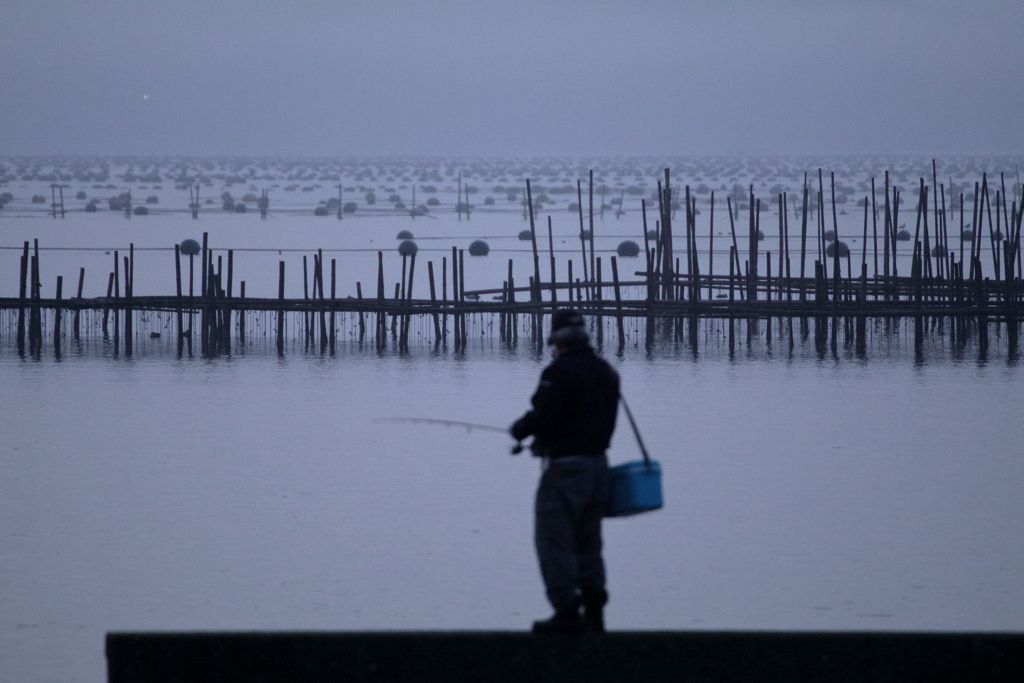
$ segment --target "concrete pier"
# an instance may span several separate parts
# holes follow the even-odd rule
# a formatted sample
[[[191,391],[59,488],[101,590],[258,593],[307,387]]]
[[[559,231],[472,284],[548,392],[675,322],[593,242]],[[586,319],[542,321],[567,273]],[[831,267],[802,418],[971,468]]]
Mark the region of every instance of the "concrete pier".
[[[300,683],[353,681],[505,683],[520,682],[538,683],[700,681],[757,683],[839,681],[855,683],[962,681],[981,682],[1019,682],[1024,680],[1024,633],[779,632],[620,632],[584,637],[536,636],[521,632],[389,632],[109,633],[106,640],[109,683]]]

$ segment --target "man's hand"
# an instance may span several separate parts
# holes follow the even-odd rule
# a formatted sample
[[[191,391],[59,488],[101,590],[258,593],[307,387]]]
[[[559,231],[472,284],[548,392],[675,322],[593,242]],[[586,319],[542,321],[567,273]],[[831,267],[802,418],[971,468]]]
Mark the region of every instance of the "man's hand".
[[[509,431],[512,437],[518,441],[520,441],[530,435],[531,431],[529,426],[528,413],[518,420],[510,427]]]

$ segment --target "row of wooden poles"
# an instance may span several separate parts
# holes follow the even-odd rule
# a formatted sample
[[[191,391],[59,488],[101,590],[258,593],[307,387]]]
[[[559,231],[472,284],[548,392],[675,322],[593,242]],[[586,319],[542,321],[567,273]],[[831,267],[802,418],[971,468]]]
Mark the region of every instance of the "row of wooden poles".
[[[610,257],[612,280],[606,283],[594,246],[593,173],[589,180],[589,231],[583,210],[582,183],[577,182],[583,278],[574,278],[572,259],[567,262],[567,277],[559,283],[550,216],[548,222],[550,281],[542,282],[531,184],[526,181],[534,272],[525,288],[516,286],[511,258],[502,288],[465,291],[464,252],[453,246],[451,260],[452,299],[448,299],[448,258],[442,258],[440,297],[437,290],[433,261],[427,263],[429,299],[412,297],[417,256],[402,256],[402,275],[390,299],[386,292],[383,252],[378,252],[377,297],[364,300],[361,283],[356,283],[357,298],[336,298],[337,263],[331,258],[329,297],[325,285],[323,250],[313,255],[311,279],[307,259],[303,257],[303,299],[285,299],[285,261],[279,263],[277,299],[247,299],[243,280],[236,298],[233,289],[233,249],[215,259],[205,232],[199,254],[189,254],[189,293],[184,293],[180,245],[175,245],[176,295],[134,297],[134,244],[122,259],[116,251],[105,298],[82,299],[84,269],[80,269],[77,298],[63,300],[63,278],[58,276],[55,300],[42,300],[37,239],[33,254],[24,242],[18,299],[0,299],[0,308],[18,308],[18,353],[38,353],[42,345],[42,310],[55,310],[54,343],[59,345],[61,309],[75,310],[72,336],[80,336],[79,310],[103,309],[103,335],[108,337],[108,313],[114,311],[114,342],[120,345],[121,312],[124,316],[124,350],[131,355],[133,341],[132,310],[172,311],[176,314],[178,352],[192,351],[194,318],[199,315],[201,352],[206,356],[230,352],[236,312],[250,310],[277,312],[277,349],[283,354],[286,312],[302,313],[305,344],[335,351],[335,316],[339,311],[358,314],[359,341],[365,341],[368,316],[375,316],[375,344],[387,345],[389,318],[392,341],[407,350],[412,316],[429,315],[433,320],[434,344],[447,344],[449,316],[455,350],[464,350],[468,341],[466,316],[475,313],[498,313],[501,341],[518,344],[519,316],[529,316],[530,344],[543,348],[543,319],[560,305],[560,291],[565,291],[565,302],[594,317],[596,342],[603,345],[603,316],[614,315],[620,349],[625,343],[623,317],[645,317],[645,345],[650,349],[658,337],[698,344],[697,324],[701,318],[729,319],[731,344],[734,319],[749,319],[748,334],[764,319],[770,331],[771,318],[800,318],[802,336],[808,336],[807,318],[814,317],[816,341],[823,344],[830,328],[832,349],[836,348],[841,319],[845,330],[853,328],[856,347],[863,346],[867,317],[915,317],[915,330],[923,331],[928,318],[951,318],[950,333],[964,337],[976,330],[982,339],[990,321],[1006,323],[1015,347],[1018,325],[1021,228],[1024,204],[1007,207],[1005,185],[996,192],[996,212],[992,212],[987,175],[975,187],[971,240],[964,240],[964,202],[961,194],[959,261],[948,236],[944,187],[933,193],[921,178],[909,277],[898,275],[897,263],[900,193],[885,176],[883,207],[875,205],[874,178],[870,203],[865,197],[860,272],[855,277],[851,249],[841,250],[836,212],[834,175],[831,182],[833,227],[831,244],[826,230],[823,175],[819,170],[815,197],[805,176],[801,212],[799,274],[791,273],[787,194],[779,194],[779,246],[775,275],[771,251],[764,251],[764,275],[760,269],[760,200],[749,194],[747,261],[741,263],[732,198],[727,196],[730,235],[728,275],[714,273],[714,197],[711,193],[708,273],[703,275],[697,246],[696,201],[687,185],[682,192],[671,186],[669,170],[658,184],[658,215],[653,232],[648,229],[646,201],[642,203],[645,268],[635,272],[642,280],[620,281],[617,257]],[[685,208],[685,264],[676,253],[672,224],[680,201]],[[979,228],[988,219],[994,277],[985,277]],[[808,229],[818,232],[813,278],[806,275]],[[200,255],[200,293],[192,292],[194,256]],[[868,277],[869,215],[876,275]],[[623,290],[635,286],[646,292],[644,299],[626,299]],[[239,342],[245,344],[245,324],[237,324]],[[808,226],[809,215],[817,213],[817,226]],[[879,212],[883,218],[879,251]]]
[[[1016,332],[1016,307],[1005,305],[1016,301],[1016,277],[1001,284],[981,279],[965,280],[958,264],[952,263],[954,277],[947,287],[926,280],[919,255],[908,278],[899,278],[895,288],[866,277],[866,266],[857,280],[841,277],[841,262],[835,259],[831,282],[826,278],[824,264],[816,263],[814,279],[800,284],[799,291],[768,274],[755,287],[750,299],[750,278],[738,278],[733,267],[730,276],[707,276],[701,286],[728,293],[726,299],[685,299],[688,279],[677,277],[673,299],[626,299],[622,291],[628,287],[654,289],[650,285],[654,271],[647,272],[648,282],[621,282],[612,256],[613,282],[605,284],[600,277],[601,258],[597,259],[596,297],[586,298],[587,286],[579,280],[554,283],[552,302],[516,301],[515,294],[536,288],[517,288],[511,275],[497,302],[473,300],[498,290],[466,291],[461,287],[464,253],[453,251],[453,300],[448,302],[446,274],[442,280],[442,297],[438,300],[435,286],[430,300],[412,299],[416,257],[403,259],[408,267],[391,300],[384,299],[383,252],[378,253],[378,298],[362,300],[361,284],[357,282],[358,299],[336,299],[336,264],[332,259],[330,298],[325,293],[322,254],[313,254],[312,298],[308,289],[308,271],[304,266],[304,299],[284,299],[284,261],[279,266],[279,295],[277,299],[246,299],[242,281],[238,298],[232,292],[233,251],[228,252],[226,282],[221,256],[214,262],[212,250],[206,250],[202,296],[133,297],[133,248],[126,257],[114,256],[123,266],[124,292],[121,296],[121,267],[108,278],[109,296],[98,300],[62,300],[63,278],[58,279],[57,299],[48,302],[39,298],[38,256],[31,256],[32,298],[23,299],[18,311],[19,351],[27,329],[30,353],[38,353],[42,346],[42,311],[54,308],[54,344],[60,345],[62,309],[73,310],[73,338],[80,339],[79,315],[83,309],[102,309],[103,337],[110,336],[109,315],[113,311],[113,339],[116,351],[124,329],[124,350],[130,355],[134,341],[132,311],[167,311],[176,313],[179,353],[186,346],[191,353],[195,316],[199,316],[202,352],[209,355],[230,352],[236,312],[267,311],[277,312],[277,343],[283,349],[287,311],[301,315],[303,336],[308,349],[319,339],[321,350],[336,348],[336,313],[351,312],[358,320],[359,341],[366,341],[366,316],[376,316],[375,343],[385,347],[388,337],[407,350],[412,317],[426,315],[433,319],[435,345],[447,340],[449,316],[453,321],[455,348],[464,350],[468,338],[466,317],[484,313],[498,314],[501,341],[518,344],[519,316],[525,316],[534,342],[543,324],[543,316],[557,306],[560,298],[594,317],[597,344],[603,344],[604,316],[614,316],[620,349],[625,345],[624,317],[646,317],[646,344],[652,346],[658,328],[666,338],[682,339],[682,330],[687,328],[691,345],[697,346],[696,322],[708,318],[728,318],[730,348],[734,345],[733,321],[746,318],[748,336],[757,331],[757,321],[764,320],[770,337],[773,317],[788,319],[791,332],[794,317],[800,319],[802,336],[808,336],[807,318],[815,318],[816,342],[823,342],[831,321],[833,348],[842,322],[846,336],[856,318],[856,346],[862,348],[868,315],[893,319],[911,315],[919,323],[917,341],[927,319],[951,319],[951,335],[965,339],[974,328],[984,342],[989,320],[1008,322],[1011,344]],[[237,339],[243,346],[247,338],[243,320],[237,320]],[[604,301],[601,293],[610,287],[615,294],[614,301]],[[428,261],[428,278],[434,283],[433,263]],[[863,304],[874,298],[870,313]],[[180,283],[180,250],[176,259]],[[810,290],[810,301],[799,297]],[[85,275],[80,270],[79,293]]]
[[[546,302],[540,313],[529,301],[510,307],[469,301],[465,307],[455,304],[433,307],[403,306],[400,299],[384,310],[368,299],[361,308],[321,305],[315,299],[299,310],[286,300],[284,310],[269,308],[280,300],[255,300],[235,298],[229,310],[207,309],[207,354],[232,353],[232,340],[219,337],[233,325],[240,349],[245,349],[250,331],[246,324],[255,326],[252,343],[265,342],[268,333],[272,341],[276,324],[279,351],[283,351],[284,335],[298,332],[307,349],[315,348],[319,336],[321,354],[329,347],[333,355],[339,328],[334,319],[342,313],[341,334],[347,326],[350,339],[366,342],[367,317],[378,316],[374,340],[379,348],[386,348],[389,335],[394,343],[408,350],[410,328],[428,340],[431,317],[445,330],[449,316],[466,325],[466,331],[457,341],[464,350],[470,327],[484,335],[491,325],[512,348],[518,344],[519,333],[534,334],[533,324],[551,310]],[[734,276],[733,297],[729,302],[714,302],[727,322],[729,350],[735,350],[737,336],[734,325],[746,324],[748,347],[760,332],[770,347],[774,329],[780,339],[788,335],[791,349],[795,338],[794,321],[799,320],[799,333],[806,342],[811,321],[818,350],[827,349],[830,329],[833,352],[841,333],[845,348],[855,343],[859,354],[865,351],[868,316],[851,307],[864,299],[863,290],[842,282],[840,304],[828,300],[831,283],[824,278],[819,263],[811,301],[804,304],[794,300],[792,311],[781,310],[764,299],[746,306],[736,296],[742,289]],[[614,307],[584,300],[582,288],[557,283],[573,304],[591,316],[598,346],[603,346],[609,326],[618,327],[618,353],[626,344],[626,321],[632,319],[628,332],[630,343],[638,346],[647,329],[649,344],[657,331],[666,339],[683,326],[695,351],[701,334],[707,340],[708,326],[698,333],[698,322],[716,319],[702,310],[696,317],[684,302],[659,302],[654,310],[638,307],[636,300],[626,300]],[[900,309],[891,306],[884,317],[885,330],[898,329],[901,317],[909,317],[914,324],[914,344],[920,348],[927,326],[943,335],[946,325],[952,341],[964,343],[975,333],[981,346],[986,347],[990,322],[1006,322],[1011,352],[1016,348],[1017,329],[1003,307],[989,303],[954,310],[943,306],[922,305],[924,286],[917,286]],[[156,329],[172,330],[175,310],[166,307],[174,301],[156,302],[153,297],[132,298],[133,306],[120,306],[117,298],[111,298],[111,308],[91,309],[91,302],[63,301],[67,309],[53,308],[54,347],[59,355],[65,315],[74,315],[76,330],[79,314],[87,312],[86,334],[104,327],[104,338],[109,341],[108,314],[113,312],[113,344],[115,353],[122,347],[118,329],[124,329],[124,349],[131,354],[134,326],[139,328],[136,334],[148,334],[153,319],[165,321]],[[32,353],[41,353],[44,322],[34,312],[48,313],[45,308],[27,304]],[[188,308],[188,298],[183,312],[190,317],[188,324],[179,324],[178,349],[191,348],[190,325],[203,317],[202,299],[196,299],[197,308]],[[987,283],[960,282],[960,298],[981,301],[990,292]],[[434,346],[443,344],[445,332],[433,330]],[[924,279],[915,276],[913,282],[920,285]],[[415,322],[426,318],[426,326]]]
[[[53,218],[57,218],[59,213],[60,218],[65,218],[66,214],[63,195],[63,186],[54,182],[51,186],[51,212]],[[193,219],[198,219],[200,208],[199,183],[193,183],[188,186],[190,197],[189,210]],[[261,218],[266,220],[269,208],[269,190],[263,189],[257,203]],[[125,218],[132,218],[132,204],[131,193],[129,189],[127,196],[122,204],[122,208]],[[342,219],[342,210],[339,203],[338,213],[338,219]],[[341,188],[339,184],[339,202],[341,198]]]

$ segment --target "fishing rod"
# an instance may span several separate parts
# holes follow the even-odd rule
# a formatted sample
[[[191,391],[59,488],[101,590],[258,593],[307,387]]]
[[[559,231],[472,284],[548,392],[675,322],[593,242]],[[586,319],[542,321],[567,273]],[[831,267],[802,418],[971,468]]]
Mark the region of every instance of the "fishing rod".
[[[474,429],[493,432],[499,432],[505,434],[509,434],[508,429],[475,423],[442,419],[424,418],[392,417],[394,418],[378,418],[377,421],[422,424],[426,424],[449,427],[462,427],[470,431]],[[519,441],[518,441],[512,448],[512,454],[522,453],[523,447]]]

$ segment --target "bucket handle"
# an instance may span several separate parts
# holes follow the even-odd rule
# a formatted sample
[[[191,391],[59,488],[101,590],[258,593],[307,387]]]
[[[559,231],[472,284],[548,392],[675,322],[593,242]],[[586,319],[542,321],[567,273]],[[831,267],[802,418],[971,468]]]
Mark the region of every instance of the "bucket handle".
[[[642,439],[638,428],[627,402],[624,397],[620,395],[620,399],[625,410],[626,414],[636,438],[646,466],[649,470],[651,467],[651,460]]]

